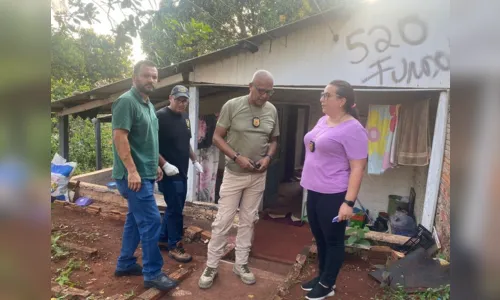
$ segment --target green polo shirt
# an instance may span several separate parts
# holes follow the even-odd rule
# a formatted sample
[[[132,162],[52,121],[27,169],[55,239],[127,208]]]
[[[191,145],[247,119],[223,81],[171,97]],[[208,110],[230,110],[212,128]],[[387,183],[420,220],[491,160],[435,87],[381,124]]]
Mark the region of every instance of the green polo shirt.
[[[128,138],[132,157],[136,166],[138,172],[142,179],[156,179],[156,173],[159,161],[159,155],[158,132],[159,127],[154,107],[150,101],[143,100],[137,89],[133,86],[129,91],[120,96],[112,105],[112,129],[124,129],[129,131]],[[128,174],[126,169],[113,143],[113,152],[114,156],[113,165],[112,178],[117,179],[124,179]]]

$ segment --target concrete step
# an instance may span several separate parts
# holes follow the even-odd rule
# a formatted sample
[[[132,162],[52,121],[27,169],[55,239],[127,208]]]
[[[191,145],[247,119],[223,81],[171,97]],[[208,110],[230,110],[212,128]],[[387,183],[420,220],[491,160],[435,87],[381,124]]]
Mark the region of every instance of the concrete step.
[[[272,271],[253,268],[250,263],[250,270],[255,274],[257,281],[255,285],[245,285],[232,271],[233,263],[222,260],[219,267],[218,274],[211,289],[203,290],[198,287],[198,281],[204,269],[204,265],[200,266],[187,279],[182,282],[178,288],[160,299],[182,298],[187,300],[202,299],[213,300],[220,299],[267,299],[276,289],[277,285],[285,280],[285,276],[271,272]]]

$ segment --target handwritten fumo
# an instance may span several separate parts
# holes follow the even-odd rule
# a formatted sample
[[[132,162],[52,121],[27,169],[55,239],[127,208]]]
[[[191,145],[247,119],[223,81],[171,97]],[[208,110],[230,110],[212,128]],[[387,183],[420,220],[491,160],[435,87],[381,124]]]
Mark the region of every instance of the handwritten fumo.
[[[366,31],[364,28],[358,28],[346,36],[345,41],[347,49],[361,54],[358,59],[350,61],[351,64],[360,64],[368,58],[370,53],[370,48],[377,53],[385,53],[391,48],[398,48],[402,45],[393,42],[393,35],[398,34],[402,42],[412,47],[423,44],[427,40],[428,34],[428,25],[416,15],[409,15],[398,20],[396,33],[393,33],[386,25],[374,25]],[[400,61],[394,59],[388,54],[372,62],[368,68],[374,71],[361,81],[365,83],[374,78],[378,78],[379,84],[384,85],[384,73],[390,73],[390,79],[395,83],[399,83],[405,81],[408,85],[414,79],[420,79],[422,76],[435,78],[440,72],[445,72],[450,70],[450,61],[449,56],[445,51],[438,50],[433,53],[427,53],[418,60],[414,62],[403,57]],[[374,42],[369,44],[364,41],[375,33],[380,37]],[[411,34],[408,28],[412,28],[416,29],[417,34]]]

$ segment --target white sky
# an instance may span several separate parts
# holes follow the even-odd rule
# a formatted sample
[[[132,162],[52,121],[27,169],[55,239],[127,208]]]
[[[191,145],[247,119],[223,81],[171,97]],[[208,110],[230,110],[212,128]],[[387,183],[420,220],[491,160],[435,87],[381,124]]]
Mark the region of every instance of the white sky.
[[[98,18],[101,23],[97,23],[90,26],[83,26],[94,29],[95,32],[101,34],[112,34],[112,25],[108,19],[105,11],[98,9],[99,13]],[[131,59],[133,64],[134,63],[147,57],[143,52],[141,46],[141,41],[138,35],[137,38],[133,38],[132,53]],[[128,16],[128,15],[132,13],[130,10],[123,10],[123,13],[119,8],[110,12],[110,16],[111,20],[115,25],[120,23],[124,18],[124,13]],[[145,9],[153,9],[157,11],[160,0],[141,0],[142,8]],[[62,10],[67,4],[67,0],[51,0],[52,8],[55,9],[61,8]],[[53,10],[50,11],[53,13]],[[107,8],[103,6],[103,8]],[[99,3],[98,1],[95,2]]]

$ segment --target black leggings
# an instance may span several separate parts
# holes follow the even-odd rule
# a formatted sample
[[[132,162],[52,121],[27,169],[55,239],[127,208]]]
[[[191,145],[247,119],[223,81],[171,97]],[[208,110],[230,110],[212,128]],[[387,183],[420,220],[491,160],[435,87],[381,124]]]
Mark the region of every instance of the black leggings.
[[[307,215],[312,233],[316,241],[318,253],[320,282],[327,287],[332,287],[335,283],[339,272],[344,260],[345,250],[345,246],[344,242],[347,223],[346,221],[332,223],[332,219],[337,216],[341,205],[345,199],[346,192],[331,194],[323,194],[308,190],[307,205]]]

